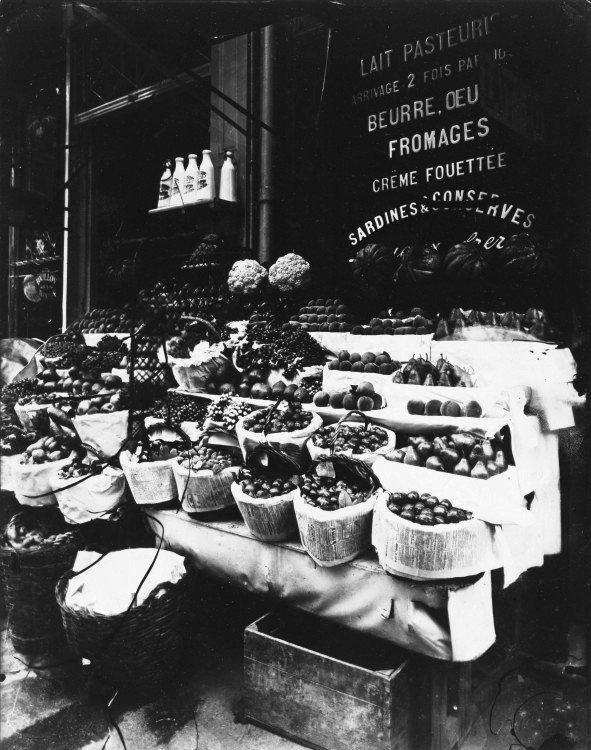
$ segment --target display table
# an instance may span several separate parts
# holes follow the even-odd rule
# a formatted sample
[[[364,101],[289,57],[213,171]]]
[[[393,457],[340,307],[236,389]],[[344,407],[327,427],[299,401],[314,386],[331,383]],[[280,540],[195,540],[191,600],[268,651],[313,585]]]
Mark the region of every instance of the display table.
[[[267,543],[255,540],[242,521],[198,521],[181,511],[150,509],[145,510],[145,517],[158,538],[163,533],[165,547],[188,557],[196,568],[253,593],[279,600],[285,604],[388,641],[418,653],[447,661],[469,661],[481,656],[495,641],[492,607],[491,580],[488,572],[473,583],[418,583],[389,575],[380,566],[373,552],[342,566],[327,568],[317,566],[298,542]]]

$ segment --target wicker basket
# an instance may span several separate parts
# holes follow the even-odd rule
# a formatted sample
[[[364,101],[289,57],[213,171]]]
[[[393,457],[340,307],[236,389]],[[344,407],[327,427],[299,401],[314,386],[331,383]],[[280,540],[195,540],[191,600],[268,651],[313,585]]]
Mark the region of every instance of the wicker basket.
[[[239,467],[229,467],[215,474],[210,470],[191,470],[182,466],[176,459],[173,463],[173,472],[178,496],[185,511],[189,513],[199,513],[215,511],[234,505],[234,499],[231,491],[231,487]]]
[[[265,499],[251,497],[245,494],[238,483],[233,483],[231,490],[239,510],[246,525],[255,538],[264,541],[281,541],[297,536],[298,528],[293,505],[295,496],[300,493],[298,489],[283,495]]]
[[[178,677],[181,667],[182,649],[186,636],[190,598],[187,574],[179,582],[158,587],[165,594],[156,596],[151,595],[139,606],[117,615],[107,616],[71,608],[64,603],[70,576],[66,575],[60,579],[55,587],[55,598],[60,609],[63,626],[69,648],[77,657],[89,659],[100,676],[115,686],[150,693],[162,686],[168,686]]]
[[[153,505],[171,502],[177,498],[177,492],[173,469],[174,459],[146,462],[134,462],[130,460],[131,454],[127,451],[123,451],[120,455],[120,464],[136,503],[140,505]]]
[[[8,626],[11,639],[15,649],[23,653],[40,653],[63,641],[63,633],[59,610],[56,603],[54,592],[56,583],[63,574],[71,569],[77,553],[82,544],[79,536],[69,540],[31,549],[15,550],[6,546],[0,547],[0,567],[8,615]]]

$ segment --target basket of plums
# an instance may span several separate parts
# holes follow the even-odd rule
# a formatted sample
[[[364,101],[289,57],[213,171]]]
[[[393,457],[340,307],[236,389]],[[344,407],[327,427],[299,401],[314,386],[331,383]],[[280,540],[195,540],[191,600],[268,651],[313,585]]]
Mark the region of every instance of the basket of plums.
[[[73,461],[80,444],[74,439],[66,435],[46,435],[31,443],[12,466],[12,478],[16,499],[23,505],[39,506],[56,504],[56,498],[53,488],[53,477],[55,472]]]
[[[246,467],[241,469],[232,487],[232,493],[245,523],[255,538],[265,541],[281,541],[297,535],[297,525],[293,505],[294,499],[298,492],[298,475],[301,469],[292,459],[281,451],[271,446],[261,444],[255,448],[249,456]]]
[[[333,454],[341,454],[351,456],[371,466],[379,455],[387,456],[393,452],[396,446],[396,435],[393,431],[372,423],[361,411],[353,410],[340,419],[338,423],[331,425],[325,425],[312,435],[307,444],[310,456],[314,460]],[[360,417],[362,421],[355,421],[354,417]]]
[[[170,442],[162,440],[151,440],[146,437],[135,446],[123,451],[119,455],[120,464],[136,504],[143,505],[156,505],[173,502],[177,499],[177,491],[173,468],[173,465],[181,453],[187,446],[187,441]]]
[[[68,526],[59,510],[54,507],[25,508],[11,518],[0,536],[0,565],[8,614],[8,628],[14,647],[24,653],[38,653],[59,641],[62,633],[61,622],[54,592],[56,583],[62,574],[71,569],[77,552],[84,545],[79,531]]]
[[[465,510],[455,506],[451,500],[418,490],[405,491],[383,492],[376,500],[373,520],[372,543],[377,552],[380,564],[388,573],[399,574],[417,580],[423,580],[471,576],[491,568],[493,558],[492,541],[495,529]]]
[[[76,460],[58,470],[52,482],[58,505],[67,522],[74,524],[83,523],[96,519],[107,519],[115,509],[123,502],[125,491],[125,478],[121,469],[105,464],[97,456],[88,455],[81,459]]]
[[[342,455],[333,456],[313,462],[311,469],[300,477],[299,493],[294,499],[294,508],[302,542],[308,553],[318,565],[330,567],[345,563],[360,555],[370,546],[373,505],[376,494],[379,490],[379,482],[370,467],[358,460]]]
[[[261,443],[267,443],[284,452],[298,465],[302,465],[305,459],[305,444],[308,438],[322,426],[322,418],[316,413],[303,409],[301,403],[280,398],[273,406],[258,410],[240,419],[236,425],[236,434],[245,459]]]
[[[200,513],[220,510],[234,504],[231,486],[235,479],[242,459],[238,449],[220,445],[211,445],[211,434],[204,434],[192,447],[182,450],[173,463],[173,470],[178,496],[184,510],[190,513]]]

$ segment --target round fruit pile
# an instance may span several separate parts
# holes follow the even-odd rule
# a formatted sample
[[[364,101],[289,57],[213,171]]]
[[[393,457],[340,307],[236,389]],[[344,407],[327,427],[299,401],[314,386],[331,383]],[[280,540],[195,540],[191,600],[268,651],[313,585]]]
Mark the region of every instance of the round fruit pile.
[[[328,369],[343,371],[362,372],[386,375],[392,375],[395,371],[401,367],[401,363],[392,359],[390,355],[385,352],[379,353],[367,352],[360,354],[356,352],[350,353],[346,350],[341,350],[336,359],[332,360],[328,363]]]
[[[482,417],[482,407],[477,401],[471,400],[465,404],[450,400],[444,401],[437,399],[432,399],[426,402],[419,399],[408,400],[407,407],[408,413],[414,415],[440,416],[457,417],[463,416],[477,418]]]
[[[136,449],[132,452],[130,458],[132,462],[141,463],[156,461],[163,461],[178,457],[181,452],[185,447],[185,443],[177,442],[173,443],[161,440],[155,440],[146,445],[142,443],[138,445]]]
[[[334,444],[335,453],[349,451],[355,454],[373,453],[388,443],[388,436],[385,430],[375,425],[368,425],[367,429],[362,425],[356,425],[342,424],[339,428]],[[312,436],[312,443],[319,448],[330,449],[335,436],[336,426],[331,425],[323,427]]]
[[[370,497],[372,491],[361,487],[353,483],[349,483],[332,477],[323,477],[313,474],[304,476],[300,488],[301,494],[307,503],[323,510],[332,511],[351,505],[362,503]]]
[[[236,459],[229,452],[219,448],[217,449],[202,444],[198,444],[188,450],[181,451],[177,461],[183,468],[194,471],[209,470],[216,474],[227,468],[236,465]]]
[[[255,476],[248,470],[244,469],[239,473],[238,482],[243,492],[252,498],[263,499],[284,495],[296,489],[297,485],[292,479],[286,478],[278,478],[272,479],[268,477],[260,476]]]
[[[223,395],[208,405],[206,412],[206,418],[219,425],[224,429],[230,432],[234,430],[238,420],[252,412],[257,407],[241,401],[228,395]]]
[[[466,433],[457,433],[450,436],[437,437],[413,436],[408,438],[409,447],[394,451],[392,456],[393,460],[407,464],[474,478],[485,479],[508,470],[508,465],[502,443],[499,439],[480,439]]]
[[[63,439],[58,438],[51,436],[41,438],[27,447],[20,460],[20,464],[40,464],[57,461],[66,458],[70,455],[71,449]]]
[[[512,335],[518,338],[520,333],[543,340],[555,340],[560,338],[560,331],[551,326],[544,310],[529,308],[524,314],[512,311],[501,312],[472,310],[463,310],[459,308],[453,308],[447,317],[442,317],[438,324],[435,336],[440,339],[455,335],[461,335],[465,328],[471,328],[475,326],[484,326],[507,330],[513,332]]]
[[[272,415],[266,428],[268,433],[291,432],[296,432],[305,428],[311,423],[313,416],[311,412],[304,411],[299,403],[292,403],[284,410],[275,410]],[[243,425],[246,430],[257,433],[262,433],[265,429],[265,425],[273,408],[267,408],[255,412],[245,418]]]
[[[85,314],[75,326],[78,331],[85,333],[104,333],[127,332],[132,329],[132,321],[130,316],[131,306],[126,305],[121,309],[112,308],[104,309],[94,309]]]
[[[379,316],[371,319],[369,325],[358,325],[353,327],[352,333],[364,335],[424,335],[432,333],[435,329],[435,322],[427,316],[422,308],[416,307],[409,311],[400,310],[396,311],[392,309],[381,312]]]
[[[315,300],[310,300],[307,305],[301,308],[297,314],[291,317],[291,321],[299,323],[305,328],[310,331],[337,332],[346,332],[351,331],[351,326],[353,318],[347,306],[339,299],[317,299]]]
[[[406,384],[430,386],[443,386],[450,387],[461,386],[468,387],[472,386],[472,382],[468,375],[460,368],[452,364],[442,356],[435,364],[423,357],[411,357],[404,367],[400,367],[394,374],[392,382],[400,384]]]
[[[169,391],[167,396],[170,412],[170,419],[173,424],[178,425],[183,421],[195,422],[202,426],[209,405],[206,401],[173,391]],[[166,405],[162,404],[155,415],[163,418],[167,417],[168,413]]]
[[[56,508],[34,508],[26,511],[22,511],[13,516],[5,528],[1,540],[2,544],[17,549],[26,549],[46,546],[58,542],[63,543],[73,541],[77,535],[76,531],[68,527],[64,519]],[[53,513],[48,513],[43,511],[56,511]]]
[[[75,414],[79,416],[101,413],[106,414],[127,409],[126,398],[121,390],[114,392],[103,389],[105,392],[98,391],[96,395],[89,399],[81,400],[76,407]],[[65,410],[67,415],[71,415]]]
[[[315,394],[313,401],[316,406],[321,407],[329,406],[336,409],[341,409],[367,411],[383,408],[384,404],[381,395],[375,392],[374,385],[368,382],[363,382],[358,385],[353,385],[347,392],[337,392],[330,394],[325,391],[320,391]]]
[[[76,461],[65,467],[61,468],[58,472],[58,476],[63,479],[75,479],[84,477],[93,474],[97,474],[101,472],[102,467],[99,458],[89,456],[85,461]]]
[[[33,442],[36,436],[34,432],[27,432],[13,425],[9,424],[4,426],[0,427],[0,455],[15,455],[25,450],[27,446]]]
[[[448,499],[439,500],[436,496],[429,493],[424,493],[419,496],[418,492],[412,491],[407,493],[399,492],[388,493],[387,507],[390,511],[404,519],[422,525],[431,526],[457,523],[472,519],[472,514],[464,510],[454,507]]]

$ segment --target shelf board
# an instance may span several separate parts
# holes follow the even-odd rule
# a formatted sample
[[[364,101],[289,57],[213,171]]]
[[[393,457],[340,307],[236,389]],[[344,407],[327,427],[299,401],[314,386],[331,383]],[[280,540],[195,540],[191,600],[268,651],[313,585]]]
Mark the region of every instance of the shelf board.
[[[239,203],[217,199],[205,201],[200,201],[179,206],[171,206],[159,208],[155,208],[148,211],[149,215],[173,214],[177,213],[181,214],[188,213],[193,213],[205,209],[235,211],[239,208]]]
[[[53,256],[40,259],[30,259],[26,260],[14,261],[11,265],[14,267],[21,267],[32,266],[41,267],[49,263],[56,262],[61,262],[62,258],[59,256]]]

